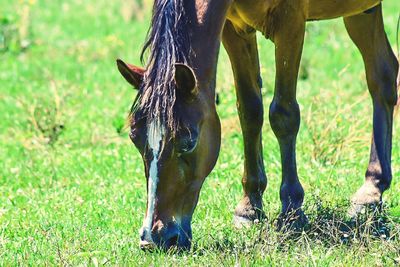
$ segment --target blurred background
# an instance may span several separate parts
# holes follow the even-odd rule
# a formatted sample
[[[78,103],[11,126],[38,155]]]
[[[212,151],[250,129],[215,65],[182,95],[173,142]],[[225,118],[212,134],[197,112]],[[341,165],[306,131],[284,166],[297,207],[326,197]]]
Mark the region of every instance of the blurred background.
[[[149,25],[152,4],[151,0],[69,0],[0,0],[0,263],[34,264],[129,263],[134,264],[164,263],[160,255],[144,255],[137,249],[138,231],[145,211],[146,193],[144,173],[140,156],[129,140],[126,119],[136,93],[118,73],[114,60],[120,58],[140,66],[139,56]],[[371,103],[366,85],[362,59],[346,33],[341,19],[308,23],[298,88],[298,97],[302,114],[302,124],[298,139],[298,161],[299,175],[306,191],[306,211],[313,213],[313,204],[318,203],[331,207],[346,205],[350,196],[362,183],[369,156],[372,113]],[[193,223],[195,246],[204,250],[197,260],[198,264],[210,264],[209,256],[217,263],[234,263],[241,256],[221,253],[214,244],[236,243],[242,237],[232,233],[231,219],[234,208],[242,193],[240,182],[243,162],[243,144],[237,117],[232,75],[226,52],[221,48],[218,70],[217,88],[221,102],[218,108],[223,128],[223,140],[220,157],[216,167],[205,183]],[[273,220],[279,211],[280,157],[276,140],[270,128],[266,111],[263,135],[265,164],[269,183],[264,199],[267,216]],[[400,169],[399,114],[396,114],[393,142],[393,186],[384,197],[390,215],[400,217]],[[264,104],[267,111],[272,98],[275,72],[273,44],[258,35],[262,71]],[[396,26],[400,8],[399,0],[388,0],[383,2],[385,26],[391,44],[396,53]],[[324,249],[310,251],[328,262],[338,256],[345,263],[352,260],[338,251],[328,255]],[[310,258],[296,256],[292,261],[305,265]],[[169,260],[184,263],[192,260],[168,256]],[[372,256],[365,254],[359,259],[367,263]]]

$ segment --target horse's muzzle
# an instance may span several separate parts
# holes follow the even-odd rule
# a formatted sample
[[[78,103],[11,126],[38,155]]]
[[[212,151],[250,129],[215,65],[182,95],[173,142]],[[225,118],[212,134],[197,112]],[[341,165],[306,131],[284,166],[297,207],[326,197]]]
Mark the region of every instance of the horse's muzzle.
[[[191,240],[192,236],[190,224],[190,220],[188,223],[183,223],[179,224],[175,222],[168,223],[166,227],[162,227],[161,229],[156,229],[153,227],[150,234],[148,229],[142,228],[140,234],[140,240],[139,244],[141,249],[147,251],[151,251],[157,248],[163,250],[167,250],[175,248],[179,250],[189,250],[191,245]]]

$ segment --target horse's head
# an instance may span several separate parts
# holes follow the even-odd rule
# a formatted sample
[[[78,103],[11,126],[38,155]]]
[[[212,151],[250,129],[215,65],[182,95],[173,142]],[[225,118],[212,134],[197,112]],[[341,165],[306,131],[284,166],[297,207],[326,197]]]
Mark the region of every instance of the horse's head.
[[[198,198],[201,187],[205,178],[213,168],[217,159],[220,145],[220,124],[215,109],[214,102],[210,102],[208,97],[201,93],[202,82],[197,80],[194,72],[189,66],[182,64],[174,64],[174,87],[176,98],[174,102],[174,111],[179,117],[179,125],[174,132],[166,122],[156,119],[149,120],[149,116],[143,115],[143,111],[140,106],[132,113],[130,137],[142,156],[144,163],[147,182],[147,209],[140,235],[140,244],[142,248],[156,246],[166,248],[173,246],[181,248],[189,248],[191,239],[191,220]],[[130,65],[118,60],[117,64],[120,71],[127,81],[136,88],[140,88],[145,78],[143,69]]]

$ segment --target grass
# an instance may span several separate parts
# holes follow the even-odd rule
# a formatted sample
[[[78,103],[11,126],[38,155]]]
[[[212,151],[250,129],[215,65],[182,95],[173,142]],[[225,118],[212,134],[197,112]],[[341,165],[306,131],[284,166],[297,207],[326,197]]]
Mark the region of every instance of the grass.
[[[121,11],[121,6],[130,5],[123,1],[71,1],[29,0],[12,1],[0,0],[0,164],[0,265],[215,265],[334,265],[338,266],[399,265],[400,171],[399,114],[395,119],[393,143],[393,185],[384,196],[386,208],[378,223],[371,221],[369,216],[357,223],[347,221],[345,214],[349,198],[362,183],[368,159],[371,130],[372,109],[366,86],[361,56],[347,36],[340,20],[309,23],[302,65],[302,78],[298,85],[298,98],[302,113],[302,124],[298,139],[298,159],[299,175],[306,191],[305,208],[311,222],[310,227],[300,234],[275,232],[273,225],[279,210],[280,159],[277,144],[266,115],[263,133],[265,166],[269,181],[264,200],[268,221],[249,229],[235,230],[232,224],[233,211],[242,194],[241,181],[243,144],[236,112],[232,75],[226,53],[221,49],[217,86],[221,103],[218,108],[223,127],[223,143],[218,163],[205,182],[193,220],[194,240],[192,251],[181,254],[166,252],[144,253],[138,249],[138,231],[142,221],[146,202],[144,172],[139,154],[130,142],[123,124],[135,94],[118,73],[114,61],[118,56],[139,65],[139,52],[148,27],[149,5],[145,1],[144,10],[132,5],[134,12]],[[272,98],[274,80],[273,45],[259,36],[259,45],[264,83],[263,93],[266,110]],[[391,45],[395,45],[396,25],[400,3],[390,0],[384,2],[385,23]]]

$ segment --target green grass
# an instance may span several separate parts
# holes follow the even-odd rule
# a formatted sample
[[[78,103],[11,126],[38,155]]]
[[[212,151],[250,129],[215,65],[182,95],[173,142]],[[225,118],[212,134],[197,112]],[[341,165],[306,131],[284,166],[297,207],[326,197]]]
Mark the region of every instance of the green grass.
[[[138,249],[138,233],[145,209],[146,194],[144,172],[139,154],[129,140],[124,123],[135,93],[119,75],[114,60],[119,57],[139,65],[139,52],[148,27],[149,10],[136,10],[131,20],[124,19],[121,12],[122,1],[60,1],[48,0],[14,1],[0,0],[0,265],[164,265],[291,265],[354,266],[399,264],[400,171],[399,114],[395,119],[393,143],[393,183],[391,189],[384,195],[391,233],[388,239],[376,238],[362,232],[369,227],[354,226],[348,241],[344,240],[339,223],[344,220],[349,198],[362,183],[368,159],[371,130],[371,104],[366,87],[361,57],[349,39],[340,20],[326,21],[308,25],[302,66],[308,75],[307,79],[298,81],[298,98],[302,113],[302,124],[298,139],[298,161],[299,175],[306,191],[305,208],[311,220],[311,229],[296,237],[277,232],[271,227],[279,212],[280,158],[276,140],[272,132],[266,114],[263,134],[264,156],[269,185],[263,198],[269,222],[249,229],[235,230],[232,224],[232,212],[242,193],[241,182],[243,144],[236,113],[232,75],[225,51],[221,50],[217,87],[222,101],[218,109],[223,124],[223,141],[218,163],[205,182],[193,220],[194,239],[192,251],[181,254],[166,252],[144,253]],[[264,82],[263,94],[266,111],[272,97],[274,80],[273,45],[260,36],[259,44]],[[397,0],[386,0],[384,4],[385,23],[391,44],[395,45],[396,25],[400,4]]]

